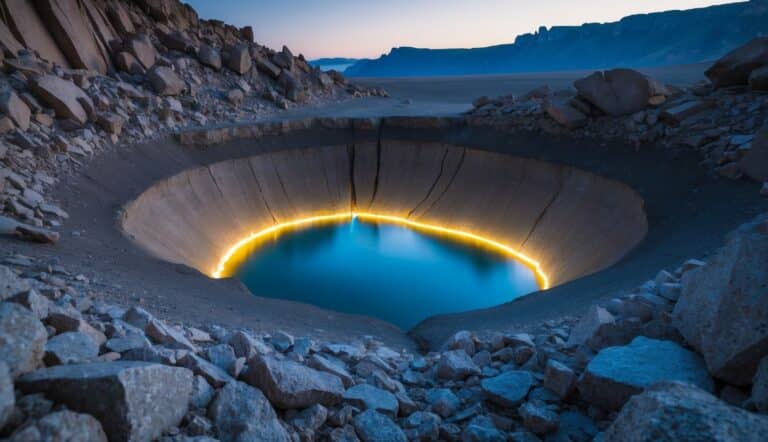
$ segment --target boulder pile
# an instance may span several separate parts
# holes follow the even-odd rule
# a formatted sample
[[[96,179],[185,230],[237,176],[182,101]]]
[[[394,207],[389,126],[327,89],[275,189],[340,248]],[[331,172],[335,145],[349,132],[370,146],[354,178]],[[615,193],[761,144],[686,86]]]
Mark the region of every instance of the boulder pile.
[[[194,326],[167,323],[139,306],[126,308],[101,301],[96,287],[83,275],[74,275],[59,266],[20,255],[0,256],[0,436],[12,441],[47,440],[55,435],[86,441],[160,440],[165,442],[231,440],[315,441],[548,441],[763,440],[768,423],[768,335],[765,290],[768,279],[768,215],[764,215],[732,232],[723,248],[707,262],[691,259],[672,272],[662,271],[636,289],[589,309],[582,317],[545,322],[536,333],[459,331],[448,339],[441,349],[424,354],[389,348],[372,336],[350,337],[348,342],[324,342],[279,331],[264,335],[211,323]]]

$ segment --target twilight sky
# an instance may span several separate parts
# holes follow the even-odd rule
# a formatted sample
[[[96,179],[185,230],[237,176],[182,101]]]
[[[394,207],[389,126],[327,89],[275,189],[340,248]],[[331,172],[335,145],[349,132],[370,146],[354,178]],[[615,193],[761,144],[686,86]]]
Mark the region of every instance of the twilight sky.
[[[586,22],[610,22],[630,14],[699,7],[734,2],[733,0],[463,0],[184,0],[197,10],[201,18],[220,19],[237,26],[252,25],[257,42],[279,50],[285,43],[296,53],[302,53],[309,59],[324,57],[377,57],[392,47],[407,46],[434,48],[454,48],[479,47],[513,42],[516,35],[534,31],[541,25],[579,25]]]

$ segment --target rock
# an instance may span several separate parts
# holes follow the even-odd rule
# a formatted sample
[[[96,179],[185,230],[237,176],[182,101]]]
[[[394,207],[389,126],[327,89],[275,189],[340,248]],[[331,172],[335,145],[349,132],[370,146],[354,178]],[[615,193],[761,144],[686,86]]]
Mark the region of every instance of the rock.
[[[125,119],[119,115],[109,112],[103,112],[98,115],[96,122],[97,124],[109,133],[119,136],[121,134],[123,126],[125,123]]]
[[[750,75],[753,71],[763,66],[768,65],[768,37],[756,37],[744,45],[737,48],[728,53],[715,62],[705,73],[716,88],[741,85],[746,85]]]
[[[256,56],[255,59],[256,65],[258,70],[267,74],[273,79],[277,79],[279,76],[281,71],[280,67],[277,66],[267,59],[260,56]]]
[[[169,96],[173,96],[178,95],[183,92],[186,87],[185,82],[170,68],[163,66],[154,66],[148,73],[147,77],[153,89],[158,95]]]
[[[569,104],[564,102],[552,101],[545,106],[546,111],[550,117],[566,128],[571,129],[576,129],[585,126],[588,120],[585,114],[580,111]]]
[[[54,109],[57,118],[64,119],[71,119],[80,124],[85,124],[88,120],[89,115],[93,112],[94,106],[89,96],[80,88],[70,81],[64,80],[53,75],[43,75],[30,82],[30,86],[36,97]]]
[[[218,393],[209,408],[208,415],[214,423],[218,437],[223,441],[257,442],[261,441],[290,442],[291,438],[280,423],[274,410],[262,392],[242,382],[232,382],[223,387]]]
[[[545,371],[544,386],[556,394],[561,398],[566,398],[572,391],[575,385],[576,375],[571,369],[563,364],[552,359],[548,359]]]
[[[157,58],[157,52],[149,36],[145,34],[139,34],[129,40],[128,45],[130,51],[142,65],[145,70],[147,70],[153,67]]]
[[[227,344],[219,344],[207,348],[205,351],[208,361],[227,373],[231,373],[237,359],[233,348]]]
[[[534,383],[534,379],[530,372],[525,371],[511,370],[494,377],[481,380],[481,387],[483,391],[490,400],[504,407],[513,407],[517,406],[523,402]]]
[[[13,302],[23,306],[32,312],[37,318],[42,320],[48,316],[51,305],[51,301],[39,294],[34,290],[27,291],[8,298],[8,302]]]
[[[197,352],[197,348],[193,343],[188,340],[182,331],[166,325],[166,324],[159,320],[152,318],[147,324],[145,330],[147,336],[155,342],[163,345],[169,348],[187,350],[194,352]]]
[[[354,406],[363,410],[372,409],[389,416],[394,419],[397,416],[399,404],[397,398],[391,393],[368,384],[358,384],[346,390],[343,396],[344,401],[349,403]]]
[[[738,163],[740,171],[754,180],[759,181],[768,181],[768,124],[757,131],[753,139],[751,148]]]
[[[290,349],[294,344],[294,337],[287,333],[282,331],[276,331],[272,336],[268,342],[277,350],[284,353]]]
[[[448,388],[434,388],[427,391],[425,397],[430,406],[430,410],[435,412],[444,418],[446,418],[456,413],[461,405],[460,399]]]
[[[278,66],[288,71],[292,71],[295,66],[295,59],[291,51],[287,46],[283,46],[282,51],[275,53],[272,57],[272,61]]]
[[[651,96],[663,95],[663,87],[639,72],[629,69],[615,69],[602,72],[596,72],[589,76],[575,81],[574,85],[580,95],[605,113],[613,116],[628,115],[640,111],[647,107]]]
[[[332,405],[340,401],[344,393],[343,384],[339,378],[328,373],[318,371],[289,360],[278,360],[269,356],[255,356],[248,361],[249,368],[242,377],[246,382],[262,390],[272,404],[279,408],[304,408],[319,403],[327,406]]]
[[[749,84],[752,90],[759,91],[768,91],[768,64],[760,68],[754,70],[750,75],[749,80]]]
[[[220,52],[215,48],[203,43],[198,50],[197,57],[201,64],[212,68],[216,70],[220,70],[222,66],[222,62]]]
[[[0,429],[2,429],[8,421],[14,411],[15,403],[15,397],[13,381],[9,367],[5,362],[0,361]]]
[[[637,394],[657,382],[672,380],[689,382],[709,391],[713,391],[714,385],[700,357],[672,342],[655,340],[637,336],[628,346],[606,348],[599,352],[589,363],[578,384],[579,391],[584,399],[593,404],[608,410],[620,409],[632,395]]]
[[[64,410],[52,413],[25,426],[10,437],[9,442],[54,441],[103,442],[107,442],[107,436],[98,420],[87,414],[76,413],[71,411]]]
[[[154,319],[152,315],[141,307],[132,307],[123,314],[122,320],[131,325],[139,329],[143,330],[146,328],[150,321]]]
[[[252,64],[252,60],[250,56],[249,50],[247,45],[241,45],[229,48],[225,62],[226,67],[235,72],[241,75],[247,73],[251,68]]]
[[[713,101],[704,99],[695,99],[697,100],[688,101],[670,108],[664,110],[660,115],[661,119],[670,125],[675,126],[679,125],[684,120],[713,107],[714,103]]]
[[[518,413],[523,420],[523,423],[526,428],[531,431],[538,434],[543,434],[553,432],[557,430],[559,425],[559,417],[556,413],[544,407],[535,405],[529,401],[518,408]]]
[[[120,361],[77,365],[65,365],[41,369],[22,376],[16,386],[25,393],[45,393],[48,398],[66,405],[73,410],[90,414],[98,419],[111,441],[149,440],[160,436],[165,429],[178,425],[186,413],[192,386],[192,373],[186,369],[139,362]]]
[[[44,363],[49,366],[87,362],[96,358],[99,353],[99,346],[86,334],[79,332],[66,332],[55,336],[46,343],[45,348]]]
[[[472,419],[462,432],[461,437],[462,442],[506,442],[507,440],[506,436],[496,427],[491,419],[485,416],[477,416]]]
[[[6,363],[13,378],[33,370],[41,364],[44,353],[44,347],[48,336],[45,327],[30,311],[14,303],[1,303],[0,308],[0,362]]]
[[[598,432],[597,428],[593,421],[588,417],[576,411],[566,411],[559,415],[559,425],[557,431],[551,435],[547,436],[546,440],[559,441],[592,441]]]
[[[5,300],[14,296],[30,290],[30,285],[28,281],[17,276],[16,273],[6,266],[0,266],[0,300]]]
[[[567,342],[567,346],[575,346],[588,344],[589,340],[594,336],[600,333],[601,329],[611,325],[615,322],[614,317],[604,308],[597,306],[593,306],[588,311],[579,321],[576,326],[572,329]]]
[[[454,350],[442,353],[437,368],[437,376],[443,379],[461,380],[469,376],[479,374],[480,370],[474,363],[467,353],[463,350]]]
[[[226,94],[227,100],[234,105],[238,105],[242,103],[245,97],[243,91],[239,89],[230,89]]]
[[[67,0],[39,0],[34,6],[48,30],[72,67],[79,69],[85,69],[95,71],[105,75],[108,71],[109,65],[97,39],[95,30],[92,26],[82,6]]]
[[[291,73],[287,70],[283,70],[278,79],[278,83],[281,87],[286,98],[294,102],[302,102],[306,97],[303,86],[299,80]]]
[[[354,428],[350,425],[346,425],[335,429],[329,434],[329,441],[334,442],[359,442],[360,440],[355,432]]]
[[[448,339],[444,345],[444,349],[448,350],[452,350],[463,349],[469,356],[473,356],[475,353],[475,348],[474,337],[472,333],[465,330],[457,332]]]
[[[353,425],[356,432],[360,439],[364,442],[406,442],[407,439],[404,433],[391,419],[384,415],[373,410],[366,410],[356,416],[353,420]]]
[[[606,431],[603,440],[607,442],[640,442],[696,440],[719,442],[734,441],[761,441],[768,432],[768,418],[727,405],[710,394],[694,386],[680,382],[662,382],[635,396],[624,406],[616,419]]]
[[[768,197],[768,181],[767,181],[765,182],[764,182],[761,188],[760,195],[764,197]]]
[[[294,416],[291,420],[291,424],[300,429],[310,429],[314,431],[321,427],[326,421],[328,414],[328,410],[323,405],[316,404],[303,410]]]
[[[55,232],[46,229],[40,228],[19,222],[7,217],[0,216],[0,235],[14,235],[29,241],[41,243],[56,243],[59,238],[59,234]]]
[[[118,53],[115,57],[115,64],[118,69],[125,72],[129,73],[133,75],[145,75],[146,70],[133,54],[124,51]]]
[[[190,405],[194,408],[207,408],[214,396],[215,392],[214,390],[202,376],[198,375],[194,377],[190,399]]]
[[[352,385],[353,381],[352,377],[346,368],[345,364],[341,361],[332,357],[319,355],[320,354],[313,354],[308,361],[309,366],[315,369],[335,375],[341,379],[345,387],[348,387]]]
[[[0,93],[0,111],[9,117],[10,117],[17,127],[24,131],[28,130],[29,126],[31,113],[29,108],[26,103],[19,98],[15,91],[11,90]]]
[[[765,288],[768,283],[768,216],[763,215],[744,225],[728,236],[725,246],[714,256],[706,266],[685,273],[682,278],[682,293],[673,313],[673,322],[687,342],[704,356],[709,371],[716,377],[735,385],[749,385],[762,357],[766,355],[768,345],[768,305],[765,301]]]
[[[178,360],[177,365],[190,369],[196,375],[203,376],[214,388],[220,388],[226,384],[235,381],[227,372],[215,365],[192,353],[188,353]]]
[[[49,314],[46,323],[54,328],[58,333],[69,332],[80,332],[88,335],[99,347],[107,341],[106,336],[101,332],[93,327],[84,320],[79,317],[79,311],[71,312],[58,311]]]

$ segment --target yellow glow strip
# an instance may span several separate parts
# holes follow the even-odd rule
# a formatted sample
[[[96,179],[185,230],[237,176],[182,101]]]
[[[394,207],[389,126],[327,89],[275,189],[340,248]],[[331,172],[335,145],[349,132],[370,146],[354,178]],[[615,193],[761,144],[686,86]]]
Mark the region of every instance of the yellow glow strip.
[[[415,229],[442,234],[465,240],[479,243],[508,255],[521,262],[533,270],[542,290],[549,288],[549,279],[537,261],[514,249],[501,243],[475,234],[460,230],[414,221],[401,217],[362,212],[343,212],[334,214],[310,217],[278,224],[257,232],[253,233],[242,239],[229,248],[219,261],[217,266],[210,276],[214,278],[221,278],[224,274],[228,263],[237,252],[247,245],[263,237],[285,230],[312,224],[339,221],[356,218],[366,221],[381,222],[404,225]]]

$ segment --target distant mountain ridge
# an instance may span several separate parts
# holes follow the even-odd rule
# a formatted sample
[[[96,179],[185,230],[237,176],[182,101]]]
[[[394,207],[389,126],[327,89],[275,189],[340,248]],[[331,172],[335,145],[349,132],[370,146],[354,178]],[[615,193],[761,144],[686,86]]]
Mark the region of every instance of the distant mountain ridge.
[[[372,60],[360,60],[345,70],[344,75],[362,77],[462,75],[567,70],[616,67],[646,67],[676,64],[685,64],[713,60],[757,35],[768,35],[768,0],[751,1],[679,11],[669,11],[629,16],[613,23],[590,23],[579,26],[567,26],[541,27],[537,32],[518,36],[513,44],[469,49],[424,49],[409,47],[393,48],[388,54]]]

